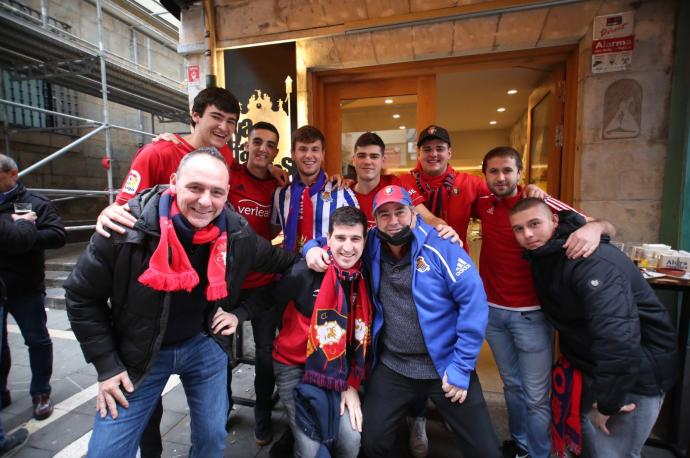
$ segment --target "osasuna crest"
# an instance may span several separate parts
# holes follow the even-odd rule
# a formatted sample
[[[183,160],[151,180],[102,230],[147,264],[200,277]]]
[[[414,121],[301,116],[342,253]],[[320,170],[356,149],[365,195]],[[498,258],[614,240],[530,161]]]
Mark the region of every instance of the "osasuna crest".
[[[436,131],[436,127],[434,126],[430,126],[427,131],[429,135],[434,135]]]
[[[461,275],[471,267],[472,266],[461,258],[458,258],[458,260],[456,264],[455,273],[456,277],[458,277]]]
[[[391,195],[392,194],[394,190],[392,186],[388,186],[384,188],[384,194],[389,195]]]
[[[227,263],[226,258],[227,260],[227,243],[223,242],[220,242],[216,247],[215,260],[220,266],[225,267]]]
[[[430,270],[430,268],[422,256],[418,256],[416,260],[416,268],[418,272],[426,272]]]

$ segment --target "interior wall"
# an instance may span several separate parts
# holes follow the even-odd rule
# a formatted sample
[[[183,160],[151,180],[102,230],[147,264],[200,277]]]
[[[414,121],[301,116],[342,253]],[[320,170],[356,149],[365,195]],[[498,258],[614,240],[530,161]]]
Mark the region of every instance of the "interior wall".
[[[469,168],[481,172],[481,163],[486,153],[494,147],[508,145],[510,140],[510,129],[488,129],[486,130],[456,131],[450,132],[452,147],[451,165],[456,169],[461,168],[467,172],[473,171],[464,169]]]

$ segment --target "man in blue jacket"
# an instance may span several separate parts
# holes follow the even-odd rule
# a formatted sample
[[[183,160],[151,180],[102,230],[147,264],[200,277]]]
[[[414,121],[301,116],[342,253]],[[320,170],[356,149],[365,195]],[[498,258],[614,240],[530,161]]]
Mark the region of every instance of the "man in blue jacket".
[[[443,239],[415,213],[409,193],[399,186],[385,186],[374,198],[374,214],[377,227],[370,231],[364,257],[370,268],[372,281],[371,290],[374,303],[372,372],[365,390],[362,443],[367,457],[390,456],[397,429],[412,403],[421,395],[432,400],[457,437],[464,457],[500,457],[499,447],[475,369],[476,360],[483,342],[488,313],[486,298],[478,272],[467,254],[459,245]]]

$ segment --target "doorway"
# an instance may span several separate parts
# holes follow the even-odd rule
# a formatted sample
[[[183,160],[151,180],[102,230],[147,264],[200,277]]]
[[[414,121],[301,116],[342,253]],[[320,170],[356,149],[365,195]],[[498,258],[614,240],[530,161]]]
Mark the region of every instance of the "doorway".
[[[416,166],[416,134],[430,124],[439,124],[450,132],[452,151],[451,164],[457,171],[482,176],[481,163],[484,156],[492,147],[510,145],[522,154],[524,167],[523,181],[535,183],[551,195],[572,204],[574,139],[577,95],[577,50],[573,47],[554,48],[343,70],[310,73],[312,122],[324,131],[326,138],[326,168],[329,173],[351,174],[350,163],[356,138],[365,131],[374,131],[382,136],[386,145],[385,172],[401,174]],[[503,387],[489,347],[486,341],[477,362],[477,368],[485,391],[501,393]],[[467,239],[473,259],[477,265],[481,244],[481,229],[479,223],[471,223]]]

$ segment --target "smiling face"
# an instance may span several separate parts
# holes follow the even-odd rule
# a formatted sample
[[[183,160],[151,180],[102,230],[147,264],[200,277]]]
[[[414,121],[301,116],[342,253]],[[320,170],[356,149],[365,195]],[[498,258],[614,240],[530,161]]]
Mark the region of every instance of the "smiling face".
[[[557,214],[552,213],[546,205],[538,205],[510,215],[510,223],[513,229],[514,234],[519,245],[528,250],[534,250],[543,246],[551,239],[558,225],[558,218]]]
[[[348,269],[354,266],[361,257],[363,251],[365,239],[364,235],[365,227],[361,224],[349,225],[339,224],[335,224],[328,238],[328,244],[334,259],[339,266],[344,269]]]
[[[430,139],[425,141],[418,149],[419,153],[418,155],[420,164],[423,170],[427,175],[436,176],[440,175],[446,171],[452,152],[449,144],[439,139]]]
[[[248,153],[248,166],[259,169],[267,170],[272,163],[278,153],[278,136],[272,131],[264,129],[253,129],[250,133],[246,146]]]
[[[379,145],[368,145],[366,146],[358,146],[353,156],[353,163],[356,173],[358,182],[374,181],[379,180],[383,166],[384,154]]]
[[[181,213],[194,228],[201,229],[210,224],[222,211],[227,201],[229,176],[227,166],[220,160],[206,154],[198,154],[189,159],[177,172],[172,174],[170,182],[170,189],[176,196],[177,205]]]
[[[295,163],[302,181],[309,184],[315,180],[320,171],[324,156],[324,152],[323,143],[319,140],[309,143],[305,143],[297,140],[292,151],[292,158]]]
[[[394,235],[406,226],[414,228],[416,224],[415,212],[409,206],[394,202],[388,202],[377,208],[375,216],[377,229],[390,236]]]
[[[237,123],[238,115],[234,113],[229,113],[225,112],[214,105],[208,105],[202,114],[192,112],[192,118],[195,123],[194,131],[190,138],[190,142],[195,148],[213,146],[219,149],[226,145],[235,131]]]
[[[487,185],[494,195],[500,198],[513,197],[517,192],[517,185],[521,176],[521,172],[519,171],[514,158],[510,157],[493,157],[486,162],[485,177]]]

